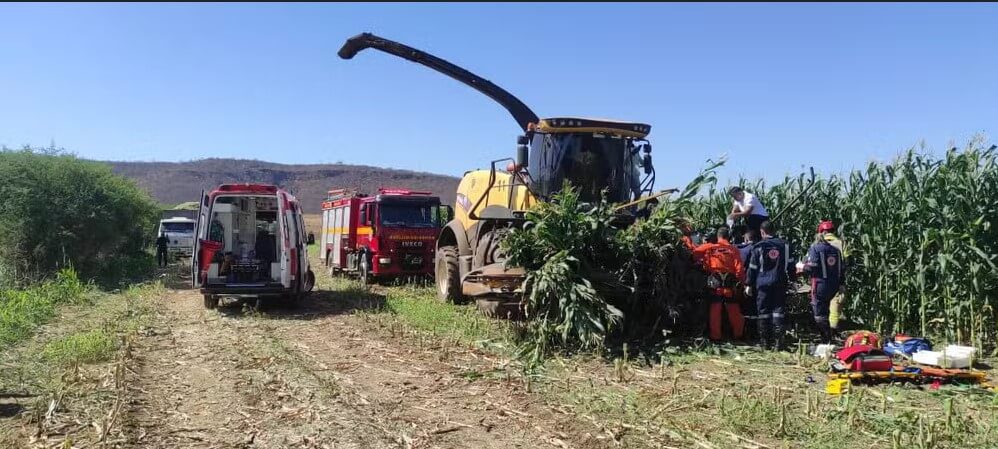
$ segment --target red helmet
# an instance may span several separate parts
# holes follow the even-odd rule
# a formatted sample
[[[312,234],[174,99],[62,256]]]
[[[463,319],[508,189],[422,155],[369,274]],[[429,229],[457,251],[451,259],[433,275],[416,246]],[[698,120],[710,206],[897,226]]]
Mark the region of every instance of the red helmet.
[[[835,227],[833,222],[829,220],[822,220],[818,226],[817,231],[819,233],[829,232],[834,231]]]

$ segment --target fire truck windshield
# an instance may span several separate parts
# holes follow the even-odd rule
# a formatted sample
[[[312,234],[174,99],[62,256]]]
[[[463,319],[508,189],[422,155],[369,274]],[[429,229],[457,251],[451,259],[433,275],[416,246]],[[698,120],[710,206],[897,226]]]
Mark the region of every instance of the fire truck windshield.
[[[435,212],[438,206],[431,204],[407,203],[398,203],[384,202],[380,204],[379,210],[380,224],[387,227],[397,227],[430,228],[438,226]]]

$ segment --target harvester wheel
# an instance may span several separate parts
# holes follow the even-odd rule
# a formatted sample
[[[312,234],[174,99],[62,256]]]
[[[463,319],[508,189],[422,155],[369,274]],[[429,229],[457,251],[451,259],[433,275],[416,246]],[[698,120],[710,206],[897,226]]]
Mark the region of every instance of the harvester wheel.
[[[217,309],[219,302],[219,297],[215,295],[205,294],[204,297],[204,307],[207,309]]]
[[[435,270],[435,277],[438,293],[438,298],[445,302],[458,303],[463,302],[463,298],[460,280],[460,274],[458,264],[458,253],[456,248],[452,246],[442,246],[436,251]]]

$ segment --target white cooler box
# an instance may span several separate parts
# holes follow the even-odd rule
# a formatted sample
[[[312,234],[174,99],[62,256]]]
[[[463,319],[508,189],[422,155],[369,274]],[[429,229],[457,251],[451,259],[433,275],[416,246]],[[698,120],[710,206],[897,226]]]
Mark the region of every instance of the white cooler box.
[[[971,366],[971,360],[976,352],[976,348],[966,346],[950,345],[941,351],[929,351],[925,350],[914,353],[912,359],[916,363],[947,368],[967,368]]]

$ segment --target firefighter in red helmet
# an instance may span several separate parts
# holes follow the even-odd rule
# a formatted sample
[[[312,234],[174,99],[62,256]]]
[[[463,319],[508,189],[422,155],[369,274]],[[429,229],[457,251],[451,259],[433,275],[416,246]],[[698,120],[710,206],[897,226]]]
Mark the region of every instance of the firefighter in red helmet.
[[[799,267],[799,272],[809,274],[811,285],[811,300],[815,321],[823,343],[832,343],[833,332],[830,322],[830,310],[832,298],[836,296],[845,278],[845,267],[841,251],[826,240],[825,235],[834,229],[832,222],[826,220],[819,224],[815,243],[809,248],[806,259]]]
[[[839,236],[835,233],[837,229],[831,220],[823,220],[818,227],[818,235],[838,250],[845,264],[848,260],[848,256],[846,246]],[[834,333],[838,332],[839,323],[841,315],[841,308],[846,299],[846,287],[843,279],[843,283],[839,288],[838,292],[832,299],[830,303],[830,309],[829,320],[831,329]]]

